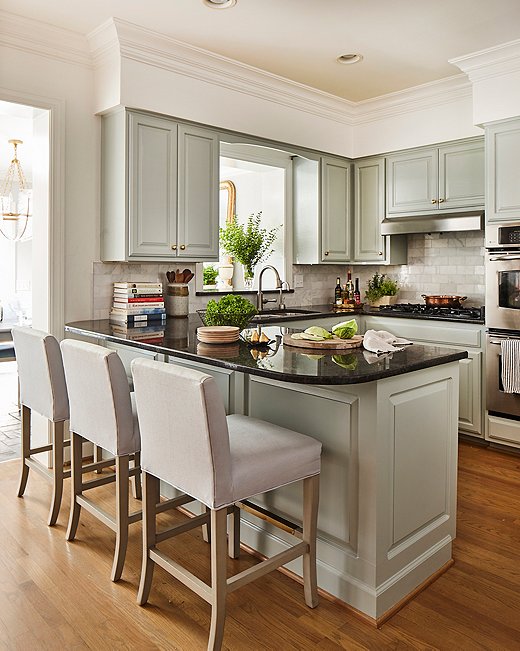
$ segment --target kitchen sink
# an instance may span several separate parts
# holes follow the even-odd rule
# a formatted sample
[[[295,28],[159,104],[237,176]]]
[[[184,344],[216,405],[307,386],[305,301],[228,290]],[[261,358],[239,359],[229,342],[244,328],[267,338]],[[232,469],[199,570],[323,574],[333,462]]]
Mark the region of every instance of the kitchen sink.
[[[308,314],[314,314],[318,313],[314,310],[310,310],[297,308],[289,308],[285,309],[279,309],[265,310],[260,312],[254,317],[253,317],[252,321],[263,321],[267,319],[276,319],[278,320],[289,317],[295,317],[302,316]]]

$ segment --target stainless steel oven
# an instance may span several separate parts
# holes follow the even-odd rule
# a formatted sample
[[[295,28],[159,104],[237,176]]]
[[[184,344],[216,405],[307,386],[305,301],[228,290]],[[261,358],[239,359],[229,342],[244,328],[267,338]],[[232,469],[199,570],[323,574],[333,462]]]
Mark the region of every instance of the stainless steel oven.
[[[520,394],[509,393],[505,393],[502,382],[502,373],[501,342],[506,339],[520,339],[520,332],[494,331],[490,331],[487,336],[486,366],[487,374],[486,380],[487,404],[487,408],[490,413],[498,416],[520,420]]]
[[[486,315],[486,325],[490,328],[494,328],[520,331],[520,245],[518,248],[502,249],[494,249],[488,251],[486,263],[486,299],[485,303]]]

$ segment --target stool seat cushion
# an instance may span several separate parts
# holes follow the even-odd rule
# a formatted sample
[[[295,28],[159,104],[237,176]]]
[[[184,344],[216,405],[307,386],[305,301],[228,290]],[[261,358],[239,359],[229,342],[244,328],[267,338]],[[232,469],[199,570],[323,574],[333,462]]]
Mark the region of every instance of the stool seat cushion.
[[[250,497],[316,474],[320,474],[321,443],[310,437],[259,419],[236,414],[227,417],[229,434],[232,474],[232,496],[231,503]],[[220,508],[224,503],[215,507]]]

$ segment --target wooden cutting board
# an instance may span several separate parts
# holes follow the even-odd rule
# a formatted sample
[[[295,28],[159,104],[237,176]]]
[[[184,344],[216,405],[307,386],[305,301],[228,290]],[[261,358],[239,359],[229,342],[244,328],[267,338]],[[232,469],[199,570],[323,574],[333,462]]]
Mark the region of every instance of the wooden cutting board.
[[[336,350],[360,347],[362,345],[363,337],[362,335],[355,335],[350,339],[342,339],[335,336],[331,339],[320,341],[312,341],[304,339],[292,339],[290,334],[283,335],[283,342],[285,345],[303,348],[319,350]]]

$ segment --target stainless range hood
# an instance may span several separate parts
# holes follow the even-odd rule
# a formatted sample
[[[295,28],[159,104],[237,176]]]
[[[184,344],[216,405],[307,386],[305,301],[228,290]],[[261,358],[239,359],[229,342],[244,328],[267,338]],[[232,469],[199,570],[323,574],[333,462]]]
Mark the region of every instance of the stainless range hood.
[[[397,215],[394,217],[388,217],[384,219],[381,225],[381,235],[388,235],[461,231],[482,230],[484,226],[484,210],[479,211],[425,215],[421,216],[405,216]]]

